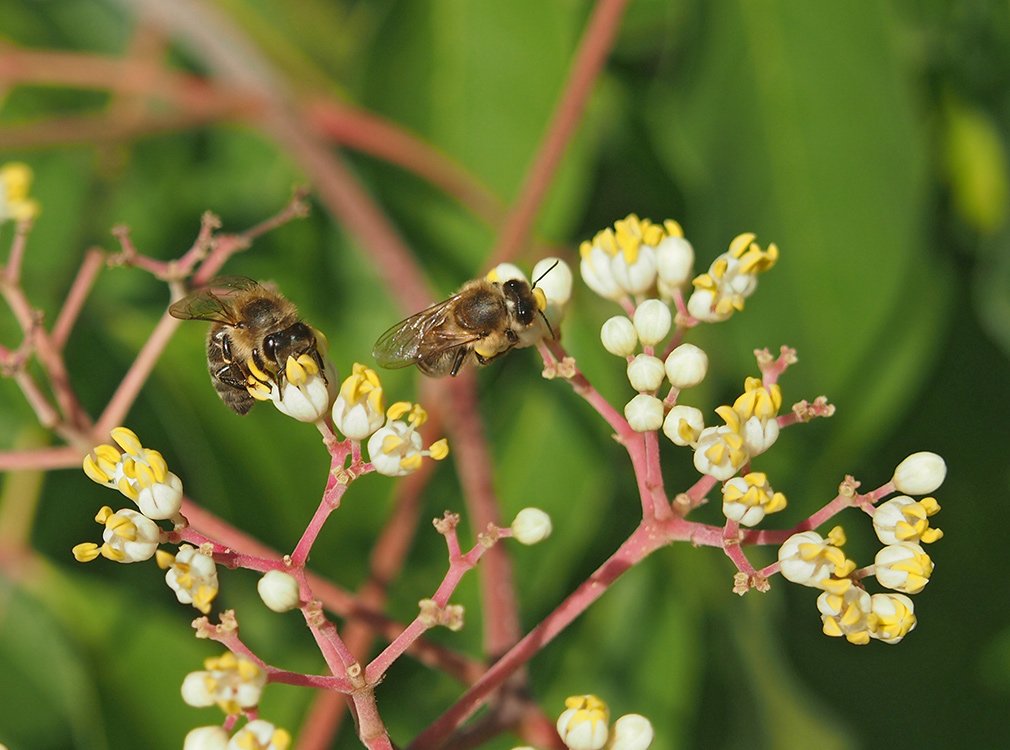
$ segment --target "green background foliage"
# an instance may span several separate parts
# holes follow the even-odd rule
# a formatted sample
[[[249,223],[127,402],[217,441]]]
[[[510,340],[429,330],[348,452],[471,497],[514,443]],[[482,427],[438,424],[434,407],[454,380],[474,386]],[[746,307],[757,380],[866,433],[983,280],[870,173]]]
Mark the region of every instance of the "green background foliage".
[[[786,403],[826,393],[839,408],[835,418],[788,430],[759,464],[791,504],[770,526],[794,524],[830,498],[847,472],[877,487],[912,450],[934,450],[948,460],[933,581],[915,601],[920,626],[901,645],[856,647],[820,634],[814,592],[775,580],[769,594],[732,595],[732,565],[714,549],[663,549],[627,576],[530,665],[532,690],[550,714],[572,693],[597,692],[619,713],[648,714],[658,732],[655,747],[804,748],[995,746],[1009,734],[1010,648],[1003,529],[1008,484],[1010,269],[1006,146],[1010,121],[1010,7],[1005,3],[631,0],[610,58],[537,222],[536,238],[573,255],[579,241],[629,212],[681,221],[703,267],[743,230],[780,245],[783,257],[740,316],[690,335],[710,353],[711,376],[684,400],[708,410],[737,393],[759,347],[795,346],[801,360],[783,379]],[[91,516],[112,497],[76,470],[4,477],[4,514],[31,522],[32,557],[6,546],[0,559],[0,740],[15,750],[179,747],[189,727],[218,721],[216,711],[188,708],[177,695],[183,676],[220,649],[191,636],[192,610],[178,606],[153,565],[74,564],[69,549],[98,533]],[[516,198],[561,90],[591,7],[585,2],[393,2],[220,0],[214,4],[297,89],[332,96],[397,122],[468,171],[507,204]],[[304,177],[285,152],[252,127],[231,122],[111,142],[12,151],[3,140],[5,127],[103,110],[112,101],[106,93],[33,86],[0,90],[0,159],[31,163],[43,212],[31,237],[24,285],[51,322],[88,246],[114,247],[109,228],[126,223],[142,252],[168,260],[190,246],[204,209],[218,213],[228,230],[244,230],[277,210]],[[534,626],[635,527],[638,503],[629,464],[604,425],[564,383],[543,381],[533,352],[513,354],[480,374],[480,391],[504,518],[533,503],[552,513],[556,534],[538,548],[512,548],[525,629]],[[220,406],[202,362],[203,327],[182,326],[128,417],[145,443],[161,450],[194,499],[278,549],[293,548],[325,485],[327,457],[315,431],[264,407],[241,419]],[[231,261],[224,271],[275,281],[327,337],[340,372],[368,356],[372,340],[400,314],[363,247],[318,205],[309,219],[283,226]],[[376,158],[348,151],[350,163],[443,293],[480,272],[496,232],[429,184]],[[103,271],[67,352],[72,381],[92,415],[104,405],[169,300],[164,286],[136,269]],[[129,2],[6,2],[2,44],[121,55],[137,26]],[[365,578],[370,548],[390,509],[394,481],[371,476],[355,484],[315,547],[311,566],[352,590]],[[317,673],[323,666],[298,615],[273,616],[257,600],[253,573],[224,571],[219,607],[237,609],[247,641],[273,664]],[[450,704],[461,688],[407,659],[399,661],[377,692],[394,740],[407,741]],[[630,396],[622,365],[598,346],[598,326],[616,310],[579,284],[563,337],[589,378],[618,405]],[[390,613],[406,622],[439,582],[445,563],[442,540],[423,522],[402,576],[391,589]],[[0,380],[0,449],[49,443],[11,380]],[[312,698],[306,690],[274,685],[264,694],[263,716],[296,731]],[[479,597],[474,575],[455,597],[467,607],[467,628],[431,637],[476,656],[480,653]],[[425,517],[464,507],[450,460],[425,493]],[[852,510],[841,517],[856,561],[868,565],[876,547],[867,518]],[[675,492],[694,481],[687,454],[666,449],[666,485]],[[416,394],[415,372],[383,375],[394,399]],[[173,44],[169,55],[181,68],[207,72],[199,54]],[[15,347],[21,336],[7,314],[0,316],[0,342]],[[718,502],[697,514],[717,523]],[[10,245],[10,225],[0,228],[0,248]],[[346,735],[334,747],[358,746]]]

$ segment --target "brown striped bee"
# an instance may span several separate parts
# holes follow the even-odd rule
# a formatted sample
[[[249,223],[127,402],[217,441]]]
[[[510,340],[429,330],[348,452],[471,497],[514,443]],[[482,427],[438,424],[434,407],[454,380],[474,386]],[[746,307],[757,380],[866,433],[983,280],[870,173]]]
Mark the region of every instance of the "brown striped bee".
[[[226,276],[211,281],[207,287],[193,292],[169,306],[169,313],[174,317],[186,320],[202,320],[212,322],[207,341],[207,360],[212,382],[219,396],[226,405],[240,415],[246,414],[256,402],[248,388],[258,382],[276,382],[279,388],[283,385],[287,360],[307,353],[316,362],[325,380],[323,363],[317,347],[316,332],[301,320],[295,305],[279,293],[249,278],[238,276]]]
[[[399,322],[380,336],[373,348],[373,356],[380,366],[393,369],[415,364],[422,373],[434,377],[455,376],[468,361],[484,365],[522,343],[523,335],[534,327],[538,313],[553,338],[554,334],[544,313],[546,299],[542,290],[536,288],[537,279],[532,286],[526,280],[514,278],[501,282],[482,279],[469,280],[452,296]]]

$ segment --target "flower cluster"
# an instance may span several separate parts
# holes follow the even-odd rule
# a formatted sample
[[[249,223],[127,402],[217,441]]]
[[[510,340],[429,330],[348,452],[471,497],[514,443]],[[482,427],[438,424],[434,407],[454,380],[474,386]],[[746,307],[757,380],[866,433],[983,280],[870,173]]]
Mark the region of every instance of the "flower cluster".
[[[919,543],[930,543],[942,537],[942,531],[930,527],[928,517],[937,513],[940,507],[933,496],[917,501],[906,495],[899,495],[873,509],[873,526],[879,540],[886,545],[876,554],[874,566],[857,572],[855,562],[846,558],[841,549],[846,539],[841,527],[836,527],[823,539],[815,530],[793,534],[778,550],[781,575],[792,582],[823,590],[817,601],[825,635],[844,636],[849,642],[862,645],[874,639],[890,644],[897,643],[915,627],[914,605],[908,595],[919,593],[927,584],[933,569],[933,562]],[[943,459],[932,453],[916,453],[904,460],[896,470],[892,483],[895,488],[915,491],[920,494],[932,493],[941,485],[946,473]],[[901,593],[870,594],[863,588],[861,579],[872,574],[881,586]]]
[[[287,750],[292,744],[292,737],[286,730],[278,728],[271,723],[261,719],[250,721],[229,739],[227,730],[220,726],[206,726],[193,729],[186,736],[183,750]]]
[[[610,713],[607,704],[595,695],[580,695],[566,698],[565,709],[557,720],[556,727],[559,735],[566,746],[571,750],[648,750],[654,738],[654,731],[650,721],[639,714],[629,714],[622,716],[611,726],[609,721]],[[516,747],[512,750],[534,750],[528,747]]]
[[[25,164],[18,162],[9,162],[0,167],[0,223],[12,219],[16,221],[24,221],[33,219],[39,213],[39,204],[33,199],[29,198],[29,191],[33,177],[32,170]]]
[[[204,614],[209,613],[212,602],[217,595],[219,589],[216,565],[210,549],[199,549],[187,544],[181,545],[175,556],[163,550],[157,550],[156,561],[159,567],[166,570],[166,582],[175,593],[179,602],[185,604],[190,604]]]
[[[228,715],[235,715],[253,709],[258,705],[267,677],[266,672],[254,662],[228,651],[221,656],[205,659],[204,670],[189,673],[184,679],[181,689],[183,699],[189,706],[202,707],[216,705]]]

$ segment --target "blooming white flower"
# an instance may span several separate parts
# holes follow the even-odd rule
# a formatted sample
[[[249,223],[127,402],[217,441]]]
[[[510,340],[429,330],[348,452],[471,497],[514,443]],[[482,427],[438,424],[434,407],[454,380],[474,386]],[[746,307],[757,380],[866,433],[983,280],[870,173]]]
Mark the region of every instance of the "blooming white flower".
[[[637,332],[631,320],[624,316],[615,316],[605,321],[601,329],[601,341],[605,349],[616,356],[625,357],[631,355],[636,349],[638,342]]]
[[[227,747],[227,750],[287,750],[291,745],[292,739],[290,733],[283,729],[275,727],[275,725],[262,719],[257,719],[249,722],[233,736]]]
[[[612,735],[606,750],[648,750],[654,738],[654,730],[649,720],[645,717],[638,714],[626,714],[617,719],[612,729]]]
[[[604,298],[618,301],[629,295],[643,295],[655,288],[660,260],[659,249],[667,237],[683,235],[677,222],[667,221],[660,225],[632,214],[594,235],[593,241],[583,242],[580,248],[581,261],[580,268],[584,280],[591,289]],[[677,267],[683,265],[684,247],[669,246],[665,252],[664,262],[671,279],[675,279],[679,274]],[[671,286],[665,285],[668,292]]]
[[[104,525],[103,544],[100,546],[92,542],[78,544],[72,550],[75,557],[79,562],[89,562],[101,556],[116,562],[127,563],[146,561],[154,555],[161,540],[161,529],[149,518],[135,510],[123,509],[115,512],[108,506],[103,506],[95,517],[97,523]]]
[[[757,456],[767,450],[777,440],[780,430],[777,418],[782,402],[781,388],[776,384],[765,386],[760,378],[748,377],[745,381],[743,394],[738,397],[732,407],[740,421],[739,431],[743,438],[745,447],[750,456]]]
[[[611,254],[598,244],[583,242],[580,248],[580,273],[585,283],[596,293],[606,299],[619,300],[625,295],[625,291],[619,286],[612,273],[610,264]]]
[[[36,201],[28,197],[29,190],[33,176],[32,171],[26,164],[19,162],[9,162],[0,167],[0,223],[10,219],[21,221],[34,218],[39,213],[39,205]]]
[[[638,432],[646,432],[659,429],[663,425],[664,413],[662,401],[654,396],[643,394],[638,394],[625,405],[624,411],[625,417],[632,429]]]
[[[206,659],[204,663],[205,671],[190,672],[185,678],[181,690],[183,699],[189,706],[200,707],[218,705],[226,714],[237,714],[258,705],[267,677],[266,672],[248,658],[237,656],[231,652],[225,652],[222,656]]]
[[[681,446],[687,446],[695,443],[704,429],[704,418],[702,412],[694,407],[683,405],[675,405],[667,414],[663,424],[664,434],[675,444]]]
[[[171,519],[177,517],[182,504],[183,492],[181,480],[167,468],[165,460],[158,451],[144,448],[136,434],[125,427],[116,427],[109,433],[125,452],[121,453],[112,445],[100,445],[84,458],[83,467],[85,474],[95,482],[117,490],[137,504],[143,514],[153,520]]]
[[[845,636],[850,643],[864,646],[871,638],[870,629],[871,597],[866,591],[856,586],[849,585],[841,594],[825,591],[817,598],[817,607],[821,613],[823,632],[827,635],[834,637]]]
[[[871,637],[888,644],[895,644],[915,628],[917,622],[914,612],[914,604],[910,598],[902,594],[881,593],[871,596]]]
[[[549,537],[552,531],[552,524],[549,514],[537,508],[529,507],[521,510],[516,516],[511,525],[513,536],[520,543],[526,545],[533,545]]]
[[[646,354],[639,354],[627,365],[627,375],[630,383],[635,390],[641,392],[654,392],[659,389],[662,384],[665,373],[663,362],[655,356]]]
[[[946,472],[946,465],[941,456],[931,452],[919,452],[909,456],[900,463],[896,469],[892,480],[899,492],[909,495],[926,495],[933,492],[940,487],[945,478]]]
[[[751,527],[762,521],[766,514],[780,511],[786,507],[787,502],[783,492],[774,492],[764,472],[751,472],[741,477],[733,477],[722,486],[723,502],[723,512],[726,517],[745,526]]]
[[[360,363],[354,363],[351,375],[344,380],[332,408],[332,416],[335,427],[346,437],[355,440],[365,440],[385,423],[385,409],[383,401],[383,388],[376,372]]]
[[[298,582],[291,574],[275,569],[264,574],[257,583],[257,590],[265,605],[274,612],[282,613],[300,607],[300,594]]]
[[[601,750],[606,743],[609,735],[609,709],[605,703],[594,695],[571,696],[565,700],[566,710],[558,717],[556,728],[563,742],[572,750]]]
[[[879,540],[885,544],[894,544],[899,542],[924,543],[932,543],[944,535],[940,529],[930,527],[928,517],[934,515],[941,509],[933,496],[917,501],[903,494],[881,504],[874,510],[873,525]]]
[[[715,259],[706,273],[698,276],[692,282],[695,288],[687,303],[688,312],[697,319],[706,322],[718,322],[726,320],[736,311],[743,310],[745,299],[753,293],[757,285],[757,275],[771,268],[778,259],[778,247],[771,243],[765,251],[754,241],[755,235],[750,232],[736,236],[730,244],[728,251]]]
[[[881,586],[909,594],[919,593],[928,582],[934,566],[928,554],[917,544],[905,542],[885,546],[875,556],[875,575]]]
[[[402,476],[417,470],[421,466],[422,457],[429,456],[435,460],[443,460],[448,454],[448,443],[444,438],[432,443],[427,449],[423,449],[422,440],[417,430],[427,419],[427,414],[420,404],[412,404],[408,402],[398,402],[389,407],[385,426],[376,431],[369,439],[367,446],[369,459],[377,472],[389,476]],[[401,421],[400,417],[406,417],[407,421]]]
[[[720,426],[718,427],[707,427],[702,430],[696,442],[693,461],[696,468],[700,473],[711,476],[720,481],[724,481],[736,474],[749,458],[744,446],[743,437],[730,426]]]
[[[286,415],[303,422],[314,422],[319,420],[331,406],[331,391],[326,373],[320,369],[314,358],[305,352],[297,357],[289,356],[285,365],[285,376],[282,380],[282,385],[278,386],[278,379],[264,372],[251,359],[246,363],[250,371],[247,390],[254,398],[264,401],[271,400],[277,409]],[[324,363],[324,368],[331,370]]]
[[[855,563],[847,559],[841,549],[845,542],[845,535],[840,526],[836,526],[829,532],[827,541],[814,531],[804,531],[790,536],[778,551],[778,559],[783,577],[792,582],[811,587],[826,588],[826,583],[830,584],[832,575],[838,578],[846,578],[855,568]]]
[[[192,729],[185,737],[183,750],[226,750],[229,739],[226,730],[220,726],[205,726]]]
[[[707,354],[700,348],[692,344],[686,343],[678,346],[667,356],[664,364],[667,377],[673,386],[682,390],[696,385],[702,382],[707,374],[708,360]]]
[[[216,598],[219,588],[216,566],[211,552],[196,548],[188,544],[180,545],[176,556],[164,551],[157,552],[157,564],[166,571],[166,583],[174,591],[179,602],[185,604],[190,604],[204,614],[209,613],[212,601]]]
[[[633,319],[634,326],[641,341],[645,346],[654,346],[664,339],[669,332],[672,324],[672,314],[669,307],[663,302],[657,299],[646,299],[636,308]]]

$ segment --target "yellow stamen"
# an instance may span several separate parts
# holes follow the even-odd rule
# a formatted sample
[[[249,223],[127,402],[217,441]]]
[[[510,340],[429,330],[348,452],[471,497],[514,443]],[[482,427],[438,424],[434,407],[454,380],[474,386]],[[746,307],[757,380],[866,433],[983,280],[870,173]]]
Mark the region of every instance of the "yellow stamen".
[[[844,546],[846,542],[846,538],[844,530],[841,526],[835,526],[828,532],[827,541],[835,547],[840,547]]]
[[[393,403],[386,412],[388,419],[392,420],[396,420],[411,411],[412,405],[410,402],[402,401]]]
[[[143,459],[151,469],[156,482],[160,483],[165,481],[168,471],[166,462],[162,455],[158,451],[151,449],[145,449],[143,455]]]
[[[532,292],[538,309],[542,311],[546,310],[547,304],[547,298],[542,288],[538,287],[532,290]]]
[[[165,570],[171,568],[175,560],[175,555],[163,550],[158,549],[155,554],[156,563],[159,568]]]
[[[107,543],[104,543],[100,549],[101,555],[106,558],[119,563],[125,559],[125,553],[120,550],[114,548]]]
[[[431,458],[437,461],[443,460],[449,454],[449,447],[446,439],[443,438],[429,445],[428,452]]]
[[[271,381],[272,377],[261,369],[256,363],[252,357],[246,359],[246,366],[251,375],[261,382],[266,383]]]
[[[127,518],[117,514],[113,514],[106,522],[106,528],[113,533],[116,537],[129,541],[135,540],[137,535],[137,529],[134,523]]]
[[[411,471],[417,470],[422,465],[422,457],[420,453],[412,453],[412,454],[402,457],[400,461],[400,467],[406,470]]]
[[[668,236],[683,238],[684,234],[682,227],[677,221],[670,219],[666,219],[663,224],[665,230]]]
[[[395,451],[398,447],[404,443],[403,439],[397,435],[393,434],[389,434],[384,437],[381,448],[382,452],[388,455]]]
[[[107,484],[111,481],[111,477],[105,472],[101,470],[90,454],[84,457],[83,464],[83,471],[88,477],[97,483],[102,484]]]
[[[142,453],[143,447],[138,437],[133,431],[128,428],[120,426],[111,430],[110,434],[114,441],[122,447],[125,452],[131,455],[138,456]]]
[[[755,233],[742,233],[734,238],[729,245],[728,254],[734,258],[739,259],[743,254],[745,250],[749,247],[756,237]]]
[[[114,514],[110,506],[103,506],[98,512],[95,517],[95,521],[100,524],[105,525],[106,521]]]
[[[297,386],[303,385],[307,380],[308,375],[305,370],[298,361],[296,361],[293,357],[289,356],[285,365],[285,372],[287,379],[292,385]]]
[[[100,551],[98,545],[93,542],[86,542],[73,546],[72,552],[76,560],[83,563],[90,562],[100,556]]]
[[[123,495],[135,502],[139,499],[139,494],[126,477],[122,477],[117,485],[117,487]]]

